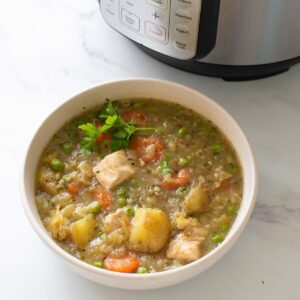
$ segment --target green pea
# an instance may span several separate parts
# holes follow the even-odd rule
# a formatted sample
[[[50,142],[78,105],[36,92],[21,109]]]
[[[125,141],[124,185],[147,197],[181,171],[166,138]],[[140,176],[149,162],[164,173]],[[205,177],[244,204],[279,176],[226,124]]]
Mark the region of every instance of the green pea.
[[[120,197],[119,199],[118,197],[118,202],[121,207],[122,207],[126,206],[128,202],[126,198],[124,197]]]
[[[73,145],[69,143],[64,143],[60,145],[61,148],[64,153],[65,154],[69,154],[71,153],[73,149]]]
[[[139,267],[137,270],[137,273],[142,274],[149,273],[149,269],[145,267],[141,267],[143,266]]]
[[[231,204],[233,205],[229,205],[227,208],[227,212],[230,214],[236,214],[238,209],[236,206],[237,205]]]
[[[232,163],[230,163],[227,169],[230,174],[233,174],[237,173],[238,169],[238,167]]]
[[[223,224],[222,227],[221,226],[223,232],[228,232],[230,228],[228,224]]]
[[[215,235],[211,238],[212,242],[217,243],[219,243],[223,241],[223,236],[221,234],[217,234]]]
[[[97,262],[93,262],[92,265],[98,268],[103,268],[103,262],[101,261],[95,261]]]
[[[133,105],[133,106],[135,109],[139,109],[143,107],[145,105],[141,102],[135,102]]]
[[[58,172],[62,171],[64,170],[64,166],[63,162],[58,159],[53,159],[51,160],[49,165],[52,170]]]
[[[97,214],[98,213],[101,211],[101,206],[99,202],[97,201],[96,201],[92,202],[92,203],[88,205],[88,210],[89,212]]]
[[[187,132],[187,128],[185,127],[183,127],[178,130],[178,135],[182,138],[184,138],[186,136]]]
[[[188,160],[185,158],[180,158],[179,161],[179,165],[184,166],[186,166],[188,164]]]
[[[133,208],[131,207],[130,207],[125,210],[125,214],[130,217],[133,217],[135,214],[135,212]]]
[[[120,187],[117,191],[117,195],[120,197],[126,197],[128,192],[128,190],[124,187]]]
[[[213,154],[219,154],[220,153],[222,149],[220,144],[215,144],[210,147],[210,148]]]
[[[68,183],[72,181],[77,176],[77,172],[75,171],[72,172],[67,174],[66,174],[62,176],[62,180],[66,183]]]

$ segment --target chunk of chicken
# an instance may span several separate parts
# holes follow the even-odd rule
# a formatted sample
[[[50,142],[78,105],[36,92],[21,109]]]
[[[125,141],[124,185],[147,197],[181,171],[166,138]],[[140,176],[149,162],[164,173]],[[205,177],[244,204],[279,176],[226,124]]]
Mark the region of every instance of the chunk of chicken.
[[[133,176],[136,172],[136,162],[133,156],[129,153],[124,150],[121,150],[108,155],[103,159],[93,168],[93,172],[99,182],[105,189],[110,190],[114,188],[126,180]]]
[[[202,256],[201,245],[202,245],[202,241],[200,241],[186,240],[184,234],[179,234],[174,240],[170,242],[169,246],[166,253],[167,258],[172,259],[177,259],[178,261],[185,262],[190,262],[194,261],[198,259]]]
[[[117,229],[123,229],[123,231],[129,234],[130,228],[130,218],[126,215],[125,210],[124,208],[120,209],[119,209],[115,212],[110,214],[105,217],[103,230],[105,233],[109,233]]]
[[[176,225],[177,229],[184,231],[179,233],[170,243],[166,254],[168,258],[175,259],[182,262],[190,262],[199,259],[202,255],[202,245],[207,235],[207,230],[204,228],[202,226],[197,219],[193,218],[187,218],[180,216],[176,221]]]
[[[185,200],[184,199],[183,209],[187,214],[191,214],[204,212],[208,210],[209,208],[209,198],[207,190],[203,189],[200,184],[190,191]]]
[[[62,192],[54,196],[51,200],[52,203],[57,207],[59,206],[61,208],[65,207],[67,205],[72,203],[73,202],[73,198],[70,194],[66,192]]]
[[[118,209],[116,212],[111,214],[107,215],[104,221],[103,231],[105,234],[104,242],[114,247],[118,247],[128,240],[130,233],[131,226],[130,222],[130,218],[125,214],[125,209]]]
[[[60,174],[53,171],[50,168],[46,167],[42,167],[39,172],[38,175],[37,182],[39,187],[45,192],[51,195],[55,195],[59,193],[63,188],[63,183],[61,179],[60,181]]]

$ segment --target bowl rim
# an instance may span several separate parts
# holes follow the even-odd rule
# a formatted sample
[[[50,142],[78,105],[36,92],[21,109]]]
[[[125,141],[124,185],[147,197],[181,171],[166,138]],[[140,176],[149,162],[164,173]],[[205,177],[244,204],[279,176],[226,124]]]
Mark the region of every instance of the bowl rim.
[[[255,156],[248,140],[244,132],[235,119],[218,103],[199,91],[184,85],[172,81],[150,78],[127,78],[102,82],[81,90],[61,102],[49,111],[44,119],[35,129],[30,137],[24,152],[21,166],[20,179],[20,189],[22,205],[29,222],[34,230],[45,244],[60,257],[66,260],[72,265],[78,266],[88,272],[96,274],[108,276],[112,278],[119,278],[134,279],[139,278],[157,279],[193,268],[211,260],[216,253],[220,253],[215,262],[225,255],[241,234],[251,215],[255,205],[258,187],[258,174]],[[26,163],[29,156],[32,144],[44,124],[58,111],[67,103],[78,97],[84,96],[84,94],[92,90],[98,89],[102,87],[127,82],[131,82],[153,84],[160,84],[189,92],[196,93],[200,95],[203,99],[222,114],[239,131],[242,142],[247,148],[249,155],[248,159],[251,167],[250,171],[253,177],[253,183],[250,190],[250,201],[244,216],[238,225],[231,234],[226,236],[225,240],[210,252],[195,261],[182,266],[160,272],[142,274],[132,273],[126,273],[114,272],[100,268],[97,268],[71,255],[57,244],[45,231],[42,224],[37,221],[33,213],[26,195],[25,177],[26,175]],[[173,102],[170,99],[165,101]],[[205,269],[210,266],[209,264]]]

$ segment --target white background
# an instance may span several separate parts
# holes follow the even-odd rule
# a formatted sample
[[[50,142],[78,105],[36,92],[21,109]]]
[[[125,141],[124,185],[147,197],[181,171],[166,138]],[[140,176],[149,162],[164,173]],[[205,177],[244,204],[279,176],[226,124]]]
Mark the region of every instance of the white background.
[[[207,299],[243,299],[300,300],[300,294],[300,133],[300,66],[296,66],[286,73],[272,78],[248,82],[227,82],[217,79],[188,74],[165,65],[147,56],[130,42],[107,26],[101,18],[97,0],[43,0],[11,1],[0,0],[0,208],[0,299],[131,299]],[[187,282],[174,287],[159,290],[138,292],[113,289],[92,283],[67,270],[63,263],[46,248],[31,228],[22,210],[19,193],[19,179],[22,157],[33,133],[45,116],[65,99],[82,89],[99,82],[126,77],[151,77],[171,80],[188,85],[210,96],[226,108],[237,120],[244,129],[252,144],[257,157],[260,179],[258,201],[252,217],[246,229],[234,247],[221,261],[201,275]]]

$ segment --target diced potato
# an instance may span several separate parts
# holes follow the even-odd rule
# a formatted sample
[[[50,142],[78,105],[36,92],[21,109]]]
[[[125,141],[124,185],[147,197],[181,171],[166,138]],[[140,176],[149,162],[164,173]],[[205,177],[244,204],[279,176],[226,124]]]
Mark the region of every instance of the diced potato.
[[[132,228],[129,241],[130,248],[136,251],[150,253],[154,253],[160,251],[166,244],[169,239],[170,231],[170,224],[169,220],[167,216],[164,212],[159,209],[145,208],[139,208],[136,213],[132,221]]]
[[[76,207],[76,205],[74,204],[68,204],[70,205],[66,205],[61,211],[61,213],[64,217],[71,218],[73,215],[74,211]]]
[[[62,241],[67,237],[68,229],[68,220],[63,216],[59,210],[58,208],[56,211],[51,214],[50,223],[49,221],[48,229],[50,232],[53,238],[57,240]]]
[[[197,187],[193,188],[187,196],[184,202],[183,207],[184,211],[188,214],[191,214],[204,212],[208,210],[209,206],[209,198],[207,190],[204,190],[199,184]]]
[[[89,242],[95,235],[96,232],[95,227],[95,222],[94,217],[91,213],[83,218],[73,223],[69,226],[71,238],[73,243],[80,249],[84,249],[85,247]]]

